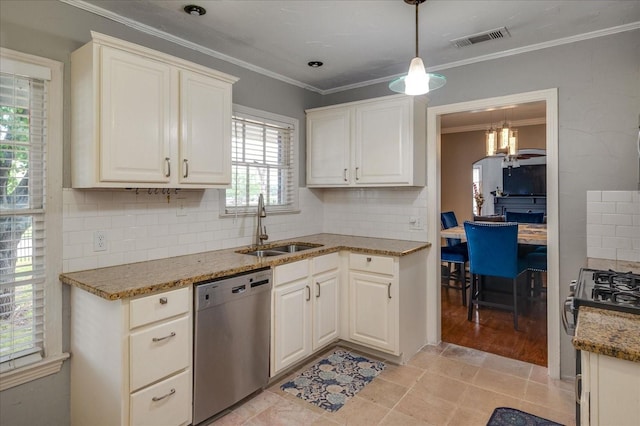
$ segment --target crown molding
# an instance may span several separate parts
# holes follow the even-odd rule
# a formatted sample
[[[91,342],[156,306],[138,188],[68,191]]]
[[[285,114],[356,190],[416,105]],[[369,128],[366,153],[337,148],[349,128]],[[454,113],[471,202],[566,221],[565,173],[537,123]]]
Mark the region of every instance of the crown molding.
[[[83,10],[124,25],[128,27],[190,49],[204,54],[233,64],[251,71],[309,90],[320,93],[320,89],[271,71],[197,44],[163,31],[122,16],[81,0],[58,0],[58,1]]]
[[[398,74],[394,75],[329,89],[320,89],[316,87],[285,76],[192,42],[163,31],[122,16],[81,0],[58,0],[61,2],[122,24],[131,28],[204,54],[233,64],[246,69],[304,89],[324,95],[350,90],[390,81],[405,74]],[[562,45],[623,32],[635,30],[640,28],[640,21],[631,23],[536,44],[453,62],[426,68],[427,72],[433,72],[492,60]]]
[[[486,131],[492,124],[486,123],[484,124],[478,124],[462,126],[455,127],[441,128],[441,134],[447,134],[467,132],[476,131]],[[511,119],[509,123],[511,127],[522,127],[535,125],[546,124],[546,120],[544,117],[536,118],[513,121]]]

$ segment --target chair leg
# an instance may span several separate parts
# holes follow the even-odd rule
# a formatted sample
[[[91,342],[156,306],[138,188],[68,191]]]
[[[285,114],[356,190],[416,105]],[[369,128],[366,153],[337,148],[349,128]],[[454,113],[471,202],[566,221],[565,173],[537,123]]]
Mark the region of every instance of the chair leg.
[[[467,307],[467,296],[466,275],[466,269],[464,263],[461,266],[462,270],[461,275],[462,273],[461,287],[462,285],[462,298],[463,306]]]
[[[477,276],[475,274],[471,274],[470,283],[470,297],[468,301],[468,321],[471,321],[472,317],[473,305],[474,298],[476,287],[476,278]]]
[[[518,329],[518,317],[517,300],[518,302],[517,295],[517,280],[515,277],[513,280],[513,301],[514,305],[513,307],[514,323],[514,327],[517,332]]]

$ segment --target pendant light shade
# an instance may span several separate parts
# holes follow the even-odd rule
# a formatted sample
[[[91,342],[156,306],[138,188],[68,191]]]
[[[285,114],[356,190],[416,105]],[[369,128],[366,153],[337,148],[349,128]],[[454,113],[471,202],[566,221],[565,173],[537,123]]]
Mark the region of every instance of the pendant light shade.
[[[392,91],[409,95],[421,95],[444,86],[446,82],[446,78],[439,74],[427,73],[425,69],[424,64],[418,53],[418,10],[419,4],[427,0],[405,0],[405,3],[416,6],[416,23],[415,56],[411,62],[407,76],[402,76],[392,81],[388,86]]]

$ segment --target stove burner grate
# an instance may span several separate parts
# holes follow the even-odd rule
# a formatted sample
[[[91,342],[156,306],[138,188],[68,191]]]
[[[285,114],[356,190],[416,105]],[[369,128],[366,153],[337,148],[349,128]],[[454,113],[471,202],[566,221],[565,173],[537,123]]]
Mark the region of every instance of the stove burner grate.
[[[627,305],[640,307],[640,275],[631,273],[620,273],[611,270],[607,271],[593,271],[593,280],[592,299],[596,301],[603,301],[615,304]]]

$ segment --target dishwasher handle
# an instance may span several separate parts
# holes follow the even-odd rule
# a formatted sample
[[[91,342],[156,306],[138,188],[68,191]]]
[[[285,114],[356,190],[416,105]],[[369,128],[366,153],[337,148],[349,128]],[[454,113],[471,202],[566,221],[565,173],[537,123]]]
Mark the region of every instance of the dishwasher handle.
[[[235,294],[241,294],[245,292],[246,290],[246,285],[241,285],[232,288],[232,293]]]

